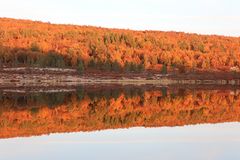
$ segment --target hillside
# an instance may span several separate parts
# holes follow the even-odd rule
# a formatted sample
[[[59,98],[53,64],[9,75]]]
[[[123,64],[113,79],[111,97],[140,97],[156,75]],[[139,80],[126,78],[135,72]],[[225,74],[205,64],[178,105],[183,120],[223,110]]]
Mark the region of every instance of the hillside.
[[[96,70],[118,72],[141,72],[145,70],[150,70],[165,73],[169,72],[184,73],[201,71],[216,72],[214,71],[235,72],[239,72],[240,64],[240,38],[235,37],[213,36],[202,35],[171,32],[149,31],[137,31],[117,29],[109,29],[87,26],[65,25],[60,25],[24,20],[19,20],[4,18],[0,18],[0,65],[9,67],[24,66],[49,67],[72,68],[77,68],[80,73],[86,71]]]

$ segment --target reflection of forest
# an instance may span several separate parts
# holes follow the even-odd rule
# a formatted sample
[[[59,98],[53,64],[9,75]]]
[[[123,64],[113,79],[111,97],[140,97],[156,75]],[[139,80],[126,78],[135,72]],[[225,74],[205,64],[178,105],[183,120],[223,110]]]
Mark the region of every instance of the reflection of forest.
[[[96,88],[78,87],[77,92],[61,93],[50,93],[8,94],[1,92],[0,99],[0,137],[3,138],[23,136],[28,136],[62,132],[91,131],[106,129],[125,128],[139,126],[151,127],[166,126],[177,126],[202,123],[212,123],[240,121],[240,92],[237,90],[206,90],[174,89],[147,87],[136,87],[126,86],[124,87],[108,87]]]

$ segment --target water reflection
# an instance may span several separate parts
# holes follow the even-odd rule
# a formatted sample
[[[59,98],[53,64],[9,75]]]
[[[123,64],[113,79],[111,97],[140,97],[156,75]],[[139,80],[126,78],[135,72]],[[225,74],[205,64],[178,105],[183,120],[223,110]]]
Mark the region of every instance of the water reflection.
[[[73,88],[67,92],[32,92],[28,90],[23,90],[26,92],[13,92],[5,89],[0,91],[0,138],[5,138],[29,136],[63,132],[94,131],[98,130],[122,128],[137,127],[142,127],[179,126],[192,124],[207,123],[236,122],[240,121],[240,94],[239,90],[223,89],[204,89],[206,88],[189,89],[169,87],[143,86],[81,86]]]

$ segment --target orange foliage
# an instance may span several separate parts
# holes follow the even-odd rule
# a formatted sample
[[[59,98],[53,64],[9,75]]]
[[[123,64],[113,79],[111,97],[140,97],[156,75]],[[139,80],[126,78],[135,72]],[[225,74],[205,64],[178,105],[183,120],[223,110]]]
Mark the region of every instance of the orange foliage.
[[[168,94],[163,94],[164,92],[160,90],[150,90],[140,93],[134,96],[128,96],[122,92],[120,94],[117,98],[96,97],[92,97],[85,94],[81,99],[78,99],[76,94],[72,94],[62,103],[52,107],[42,104],[38,105],[28,100],[28,105],[16,106],[12,100],[8,98],[1,101],[0,120],[0,137],[3,138],[21,136],[28,136],[62,132],[91,131],[106,129],[125,128],[139,126],[153,127],[168,126],[178,126],[202,123],[214,123],[240,121],[240,93],[237,91],[233,92],[228,90],[224,90],[220,91],[216,90],[202,90],[194,91],[188,90],[176,92],[168,90]],[[37,110],[33,110],[32,106],[38,106]]]
[[[71,62],[73,67],[77,62],[77,58],[84,59],[85,66],[91,59],[105,61],[109,58],[112,62],[116,61],[122,66],[127,62],[133,62],[137,64],[143,63],[146,69],[160,70],[163,63],[173,70],[178,69],[186,71],[194,71],[198,70],[209,71],[230,71],[233,67],[236,69],[240,68],[240,38],[217,36],[212,36],[171,32],[143,31],[138,31],[115,29],[108,29],[86,26],[64,25],[58,25],[47,23],[37,22],[25,20],[18,20],[2,18],[0,20],[1,27],[0,30],[0,54],[10,54],[14,55],[22,52],[29,52],[29,56],[34,56],[29,49],[33,44],[37,45],[39,52],[46,53],[52,50],[62,55],[71,57]],[[7,59],[11,55],[5,55]]]

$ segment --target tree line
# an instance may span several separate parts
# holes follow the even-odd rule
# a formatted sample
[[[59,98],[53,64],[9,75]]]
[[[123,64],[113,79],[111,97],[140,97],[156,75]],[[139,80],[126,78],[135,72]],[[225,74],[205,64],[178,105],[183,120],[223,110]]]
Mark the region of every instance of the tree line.
[[[56,68],[75,68],[77,69],[79,73],[83,73],[87,69],[104,71],[109,72],[118,72],[135,73],[139,73],[145,71],[144,64],[141,64],[143,63],[138,64],[131,62],[126,62],[122,67],[119,62],[115,61],[111,61],[110,59],[103,61],[101,59],[95,60],[96,59],[91,59],[88,63],[84,62],[81,58],[77,58],[76,63],[72,63],[72,57],[65,55],[60,54],[54,51],[50,51],[46,53],[42,53],[37,44],[35,43],[30,46],[32,47],[28,50],[16,49],[10,52],[14,52],[12,53],[4,52],[0,52],[0,65],[1,67],[5,66],[12,67],[39,67],[43,68],[47,67]]]

